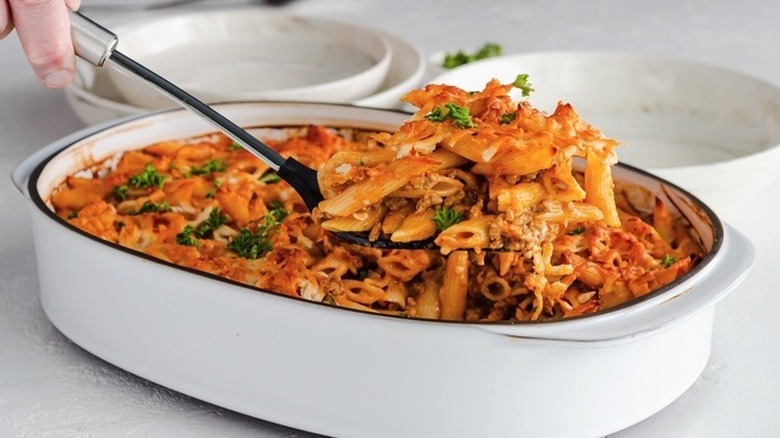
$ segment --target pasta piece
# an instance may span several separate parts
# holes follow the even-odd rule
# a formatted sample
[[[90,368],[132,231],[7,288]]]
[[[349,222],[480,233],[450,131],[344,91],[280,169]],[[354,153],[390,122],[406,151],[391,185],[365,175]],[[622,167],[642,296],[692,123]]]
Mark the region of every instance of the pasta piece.
[[[544,198],[545,192],[541,184],[537,183],[521,183],[505,189],[502,189],[497,192],[498,210],[503,212],[510,211],[520,212],[533,206],[540,202]]]
[[[490,241],[488,229],[490,225],[495,220],[495,216],[489,215],[463,221],[454,225],[441,232],[435,240],[435,243],[440,247],[443,254],[447,254],[456,249],[480,249],[486,247]]]
[[[385,213],[386,207],[379,205],[361,212],[357,212],[347,217],[338,217],[325,221],[320,224],[323,229],[330,231],[361,232],[370,230],[379,222]]]
[[[467,251],[456,251],[448,256],[442,286],[439,292],[441,307],[441,319],[448,320],[462,320],[465,314],[467,289],[468,285],[468,269],[469,263]]]
[[[600,156],[596,151],[592,150],[588,152],[585,171],[586,201],[594,205],[600,209],[603,214],[604,220],[609,226],[616,227],[620,225],[620,221],[615,202],[613,184],[611,174],[611,170],[605,157]]]
[[[400,188],[415,176],[424,173],[433,165],[433,161],[429,158],[410,156],[394,161],[383,171],[374,178],[358,183],[332,198],[322,201],[319,205],[319,209],[327,214],[335,216],[347,216],[378,202],[383,198]]]
[[[405,218],[402,223],[391,235],[391,241],[396,242],[409,242],[423,240],[430,238],[436,233],[436,227],[433,218],[435,213],[433,209],[428,209],[423,211],[414,213]]]

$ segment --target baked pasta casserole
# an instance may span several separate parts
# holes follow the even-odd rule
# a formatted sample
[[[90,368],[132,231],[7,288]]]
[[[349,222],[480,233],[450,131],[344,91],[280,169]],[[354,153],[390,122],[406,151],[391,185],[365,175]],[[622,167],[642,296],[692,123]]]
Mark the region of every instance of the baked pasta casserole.
[[[530,91],[525,75],[520,75],[515,84],[488,83],[482,91],[470,92],[452,86],[432,85],[410,92],[402,99],[420,109],[395,132],[370,132],[322,126],[279,128],[263,139],[270,147],[319,171],[319,181],[325,199],[312,214],[292,189],[264,164],[222,134],[160,142],[123,153],[68,177],[49,199],[59,217],[96,237],[177,265],[203,271],[260,289],[352,309],[418,318],[475,321],[535,321],[588,314],[619,305],[664,286],[690,270],[704,254],[685,221],[674,216],[659,199],[641,206],[633,200],[648,197],[639,188],[614,183],[611,174],[617,143],[583,121],[569,104],[559,104],[551,115],[534,108],[525,100],[514,101],[510,93]],[[330,231],[365,233],[369,239],[388,239],[398,242],[433,240],[441,250],[391,250],[356,246],[339,241]]]

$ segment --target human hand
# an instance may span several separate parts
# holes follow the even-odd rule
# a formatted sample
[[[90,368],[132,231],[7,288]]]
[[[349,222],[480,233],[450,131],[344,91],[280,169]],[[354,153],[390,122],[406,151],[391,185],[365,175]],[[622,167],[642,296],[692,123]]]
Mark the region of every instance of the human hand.
[[[60,88],[69,84],[74,76],[75,56],[70,34],[68,9],[77,10],[81,0],[0,0],[0,40],[8,35],[15,27],[26,56],[38,78],[51,88]]]

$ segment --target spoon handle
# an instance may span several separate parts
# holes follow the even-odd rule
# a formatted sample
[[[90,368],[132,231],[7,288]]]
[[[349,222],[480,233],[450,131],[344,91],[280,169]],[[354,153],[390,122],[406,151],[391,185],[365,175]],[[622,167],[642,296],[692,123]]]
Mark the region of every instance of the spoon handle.
[[[115,49],[118,42],[117,36],[79,12],[70,11],[70,17],[73,42],[76,55],[88,62],[98,67],[104,66],[106,61],[110,62],[121,71],[131,76],[141,78],[180,105],[196,113],[202,118],[222,131],[277,172],[285,164],[285,158],[240,127],[210,107],[180,88]]]

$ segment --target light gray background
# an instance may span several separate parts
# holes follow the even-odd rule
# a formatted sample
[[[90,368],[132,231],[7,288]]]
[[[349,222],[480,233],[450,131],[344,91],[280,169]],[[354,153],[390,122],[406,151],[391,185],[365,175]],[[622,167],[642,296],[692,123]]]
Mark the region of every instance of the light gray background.
[[[43,88],[32,75],[14,36],[0,43],[0,243],[0,437],[147,437],[170,436],[203,437],[306,437],[312,435],[233,413],[157,386],[106,363],[72,344],[49,323],[40,307],[26,204],[7,178],[16,163],[36,149],[83,127],[66,105],[62,92]],[[660,53],[727,66],[776,83],[780,82],[779,36],[780,3],[771,0],[725,1],[656,0],[652,1],[599,0],[518,1],[299,0],[283,8],[296,13],[326,16],[380,28],[407,37],[429,54],[439,50],[476,46],[488,40],[503,44],[507,53],[560,49],[617,49]],[[775,337],[780,329],[780,296],[776,293],[777,245],[780,241],[780,181],[776,181],[763,195],[746,196],[742,205],[722,210],[720,215],[755,241],[758,257],[754,270],[739,290],[718,306],[711,360],[698,382],[677,401],[653,417],[613,436],[624,438],[671,436],[696,437],[768,437],[780,434],[778,385],[780,370],[780,346]],[[93,16],[116,22],[129,17],[103,11]],[[553,421],[572,406],[539,421]],[[218,0],[197,7],[214,7]],[[604,415],[610,415],[610,406],[604,406]]]

